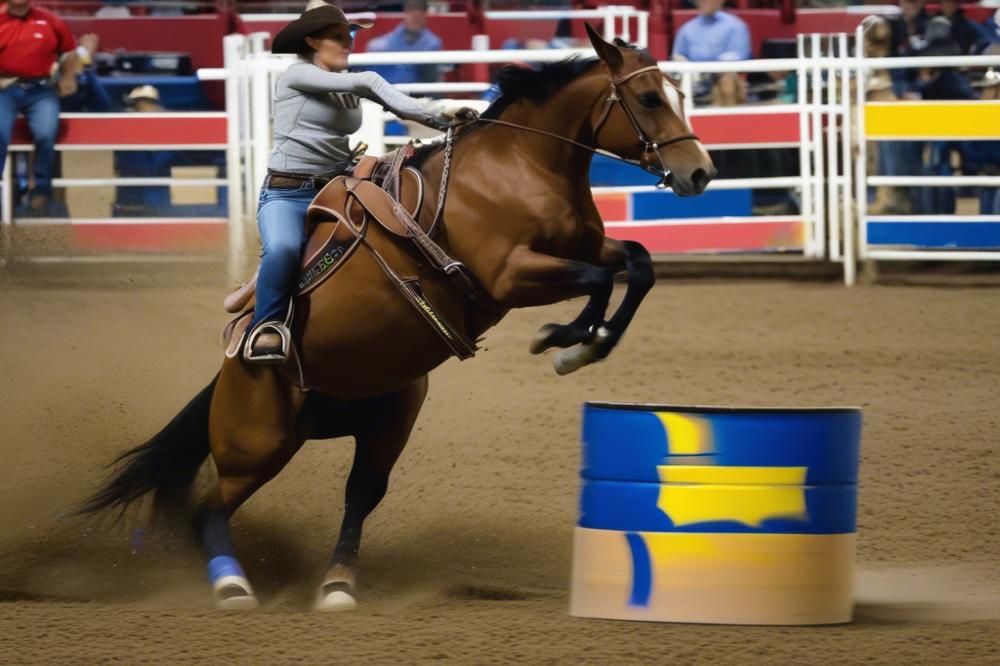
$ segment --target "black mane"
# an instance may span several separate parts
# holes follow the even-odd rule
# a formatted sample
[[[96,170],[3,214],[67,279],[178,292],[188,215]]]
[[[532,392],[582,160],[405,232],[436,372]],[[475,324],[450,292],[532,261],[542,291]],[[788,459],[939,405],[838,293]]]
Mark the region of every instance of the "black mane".
[[[564,60],[543,64],[536,69],[512,65],[508,65],[497,71],[493,78],[493,83],[500,90],[500,95],[481,116],[487,118],[496,118],[511,104],[522,99],[528,99],[536,103],[544,102],[569,83],[598,64],[599,59],[574,56]]]
[[[493,83],[501,93],[480,116],[484,118],[497,118],[513,103],[522,99],[528,99],[539,104],[549,99],[569,83],[598,64],[599,58],[573,56],[561,61],[546,63],[537,68],[527,68],[515,65],[507,65],[496,72],[493,78]],[[442,143],[437,142],[419,147],[406,164],[417,168],[432,155],[442,148]],[[482,123],[462,130],[455,139],[487,125]]]

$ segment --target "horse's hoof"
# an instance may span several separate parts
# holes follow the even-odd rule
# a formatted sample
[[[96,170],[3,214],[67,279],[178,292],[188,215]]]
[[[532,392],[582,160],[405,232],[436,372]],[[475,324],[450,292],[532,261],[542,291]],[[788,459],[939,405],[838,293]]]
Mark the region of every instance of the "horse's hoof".
[[[326,592],[327,586],[321,589],[313,610],[320,611],[340,611],[351,610],[357,607],[357,601],[348,590],[342,588],[333,590]]]
[[[550,339],[553,333],[561,326],[555,323],[550,323],[541,327],[538,331],[530,344],[529,351],[532,354],[540,354],[553,345]]]
[[[226,576],[221,578],[214,584],[213,589],[216,607],[221,610],[252,610],[258,608],[259,604],[247,580],[238,576]]]
[[[597,355],[589,345],[580,345],[565,350],[564,350],[555,355],[553,359],[553,366],[558,375],[562,376],[573,372],[595,361]]]

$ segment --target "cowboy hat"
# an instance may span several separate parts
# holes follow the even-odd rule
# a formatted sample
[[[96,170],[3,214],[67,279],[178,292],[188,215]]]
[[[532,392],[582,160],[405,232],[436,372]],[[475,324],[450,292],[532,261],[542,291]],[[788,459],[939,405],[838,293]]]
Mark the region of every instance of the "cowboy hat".
[[[125,97],[125,101],[127,105],[131,105],[140,100],[149,100],[155,102],[159,102],[160,98],[158,90],[150,84],[134,87]]]
[[[953,56],[963,55],[958,43],[951,36],[952,25],[950,20],[942,16],[936,16],[929,21],[925,30],[923,43],[914,49],[916,55],[928,57]]]
[[[350,20],[340,8],[321,2],[310,2],[306,9],[299,18],[293,21],[283,28],[272,40],[272,53],[289,53],[296,54],[303,50],[305,38],[332,25],[346,25],[353,29],[363,29],[370,28],[374,25],[373,21],[361,19]]]

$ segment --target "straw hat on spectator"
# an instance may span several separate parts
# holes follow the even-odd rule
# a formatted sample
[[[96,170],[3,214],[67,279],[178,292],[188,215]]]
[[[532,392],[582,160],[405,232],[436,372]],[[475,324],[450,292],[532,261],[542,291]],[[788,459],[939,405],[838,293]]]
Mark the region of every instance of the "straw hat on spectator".
[[[125,97],[125,104],[132,105],[141,100],[146,100],[159,103],[160,98],[158,90],[153,86],[148,84],[133,88]]]
[[[293,21],[283,28],[272,40],[272,53],[298,54],[303,50],[305,38],[332,25],[347,25],[354,29],[363,29],[370,28],[374,25],[373,21],[360,19],[350,20],[340,8],[328,4],[319,0],[312,0],[299,18]]]

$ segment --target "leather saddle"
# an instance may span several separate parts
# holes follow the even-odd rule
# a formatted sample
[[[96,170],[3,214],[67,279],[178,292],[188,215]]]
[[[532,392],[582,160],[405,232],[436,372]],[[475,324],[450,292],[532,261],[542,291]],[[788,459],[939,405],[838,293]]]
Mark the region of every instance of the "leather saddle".
[[[440,314],[424,296],[417,278],[399,276],[379,253],[366,244],[365,235],[369,225],[377,224],[390,234],[410,240],[430,264],[446,277],[464,298],[469,308],[474,302],[488,305],[475,279],[462,263],[453,259],[431,238],[438,215],[420,215],[424,194],[424,182],[418,170],[402,165],[412,153],[412,145],[379,159],[363,157],[351,176],[337,176],[317,194],[307,211],[308,238],[295,295],[306,294],[331,276],[362,243],[369,247],[372,257],[414,309],[459,359],[471,358],[478,348],[475,342]],[[222,333],[228,344],[226,355],[232,358],[238,355],[252,315],[257,273],[225,300],[227,311],[243,313],[232,320]],[[305,379],[296,354],[299,384],[305,386]],[[491,313],[498,319],[497,308],[490,308]]]
[[[390,153],[381,160],[370,156],[363,156],[351,176],[337,176],[317,194],[307,212],[306,221],[309,233],[301,264],[296,294],[307,293],[335,272],[357,239],[362,226],[366,210],[389,231],[404,238],[410,235],[392,208],[398,206],[413,219],[419,220],[424,196],[423,178],[417,170],[411,167],[402,167],[392,174],[392,163],[399,158],[396,153]],[[224,307],[227,312],[240,313],[253,307],[259,268],[250,279],[225,298]]]

